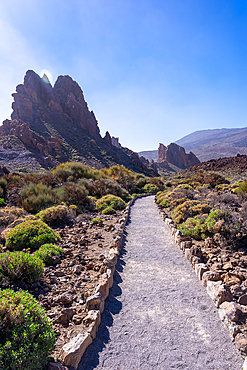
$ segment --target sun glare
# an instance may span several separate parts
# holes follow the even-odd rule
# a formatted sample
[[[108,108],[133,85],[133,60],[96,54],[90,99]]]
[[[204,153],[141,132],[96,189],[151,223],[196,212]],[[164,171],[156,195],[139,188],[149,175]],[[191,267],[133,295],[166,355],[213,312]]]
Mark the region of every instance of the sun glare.
[[[47,76],[51,84],[52,84],[53,81],[52,74],[50,73],[51,72],[45,69],[43,69],[40,74],[41,78],[42,78],[44,74]]]

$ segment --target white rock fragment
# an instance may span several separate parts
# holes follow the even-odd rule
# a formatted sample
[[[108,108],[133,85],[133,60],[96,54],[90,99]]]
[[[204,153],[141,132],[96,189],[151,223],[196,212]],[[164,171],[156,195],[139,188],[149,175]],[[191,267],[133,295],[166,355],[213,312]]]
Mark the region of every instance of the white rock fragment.
[[[63,364],[66,366],[73,366],[76,370],[82,357],[86,349],[92,342],[92,338],[90,334],[89,333],[85,333],[83,334],[79,334],[62,347],[61,355],[62,357]]]

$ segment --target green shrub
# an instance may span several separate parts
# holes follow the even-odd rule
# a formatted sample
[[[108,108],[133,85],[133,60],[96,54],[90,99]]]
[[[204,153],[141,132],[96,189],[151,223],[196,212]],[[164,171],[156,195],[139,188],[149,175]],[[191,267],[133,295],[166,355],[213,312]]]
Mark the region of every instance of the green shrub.
[[[185,222],[179,225],[178,228],[183,234],[184,236],[188,236],[192,237],[197,240],[199,240],[203,238],[205,238],[206,234],[205,235],[206,230],[205,223],[205,219],[200,218],[200,216],[197,216],[193,218],[188,218]]]
[[[192,218],[188,218],[185,222],[178,226],[179,230],[181,230],[185,236],[190,236],[198,240],[203,239],[207,236],[212,236],[216,233],[220,233],[222,235],[227,239],[230,239],[236,235],[240,230],[240,223],[232,223],[232,215],[228,212],[224,210],[218,209],[211,211],[207,217],[199,216]]]
[[[57,177],[63,181],[66,181],[68,178],[71,182],[72,181],[83,178],[90,178],[94,179],[95,177],[94,170],[80,162],[67,162],[58,166],[53,170],[53,174]]]
[[[66,206],[62,205],[57,205],[59,206],[55,206],[47,208],[46,209],[41,211],[37,214],[36,213],[35,219],[39,219],[44,222],[48,224],[50,226],[56,226],[62,223],[70,222],[73,217],[72,211]]]
[[[23,198],[21,204],[24,209],[28,212],[35,214],[41,210],[47,207],[54,205],[56,202],[55,196],[53,191],[52,188],[41,183],[39,184],[29,183],[28,185],[24,186],[22,190],[21,191],[21,195]]]
[[[43,273],[44,267],[42,260],[35,256],[28,254],[30,253],[18,252],[8,252],[4,253],[0,253],[0,280],[4,277],[2,276],[8,277],[11,281],[15,281],[20,279],[29,284],[34,282],[38,280],[42,277]]]
[[[90,221],[94,224],[97,224],[103,222],[103,220],[101,218],[97,217],[98,218],[94,218]]]
[[[22,223],[14,227],[9,233],[6,238],[6,245],[8,249],[13,250],[20,250],[29,248],[32,250],[38,249],[42,245],[48,243],[52,243],[56,242],[60,240],[60,236],[56,233],[47,225],[43,222],[39,220],[30,220]]]
[[[223,210],[218,209],[211,211],[207,218],[205,222],[205,225],[208,231],[212,233],[219,231],[220,230],[216,230],[218,221],[223,219],[226,217],[231,217],[232,215],[228,212],[227,212]]]
[[[5,201],[4,198],[0,198],[0,207],[3,207],[5,205]]]
[[[55,197],[56,195],[57,202],[61,203],[64,202],[68,205],[80,205],[82,206],[86,204],[88,200],[87,199],[88,192],[84,184],[85,183],[77,184],[76,184],[72,182],[67,182],[66,184],[61,186],[61,187],[54,189]]]
[[[115,210],[121,210],[125,208],[126,207],[126,203],[119,197],[112,195],[106,195],[96,201],[96,209],[99,211],[101,211],[109,207],[113,208]]]
[[[170,204],[165,198],[161,200],[160,205],[162,208],[166,208],[170,207]]]
[[[49,356],[54,349],[55,337],[50,320],[46,317],[45,312],[32,295],[27,292],[21,291],[15,292],[9,289],[0,291],[0,317],[1,321],[0,330],[0,369],[5,370],[41,370],[46,363]]]
[[[204,175],[204,181],[205,183],[211,185],[209,186],[215,187],[216,185],[223,184],[230,184],[230,182],[222,175],[218,173],[213,172],[209,172]]]
[[[151,183],[147,184],[142,188],[142,192],[146,193],[155,194],[160,190],[155,184],[149,184]]]
[[[196,216],[197,215],[202,214],[209,213],[211,208],[207,203],[203,204],[199,201],[197,200],[186,200],[186,201],[174,208],[172,212],[172,218],[176,224],[178,224],[184,222],[187,218]]]
[[[61,247],[51,244],[43,244],[38,250],[34,252],[33,256],[34,256],[41,259],[45,264],[46,265],[52,265],[53,263],[52,257],[55,256],[59,256],[63,253],[63,249]]]
[[[105,208],[102,212],[102,214],[115,214],[116,212],[116,210],[111,207],[109,207]]]

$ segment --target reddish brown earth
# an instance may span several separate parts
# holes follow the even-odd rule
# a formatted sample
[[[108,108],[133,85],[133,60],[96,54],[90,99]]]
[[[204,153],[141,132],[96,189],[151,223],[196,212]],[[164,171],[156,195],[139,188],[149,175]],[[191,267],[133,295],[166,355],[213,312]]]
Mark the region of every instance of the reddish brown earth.
[[[233,157],[214,159],[211,160],[206,162],[203,162],[190,168],[189,171],[194,172],[198,171],[199,170],[219,171],[232,170],[238,173],[241,173],[246,172],[247,168],[247,155],[240,155],[238,154],[237,156]]]

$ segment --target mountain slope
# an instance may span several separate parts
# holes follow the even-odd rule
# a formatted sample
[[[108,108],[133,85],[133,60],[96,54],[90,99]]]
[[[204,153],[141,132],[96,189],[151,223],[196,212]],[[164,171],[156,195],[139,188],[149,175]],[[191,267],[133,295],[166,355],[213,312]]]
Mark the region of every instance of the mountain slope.
[[[227,157],[234,156],[238,154],[247,154],[247,128],[237,128],[235,129],[224,129],[204,130],[196,131],[176,141],[177,144],[184,147],[187,151],[191,151],[202,161],[206,161],[212,159],[216,159],[222,157]]]
[[[150,150],[148,151],[142,151],[137,153],[139,154],[137,155],[142,156],[148,159],[149,161],[154,160],[156,163],[158,159],[158,150]]]

